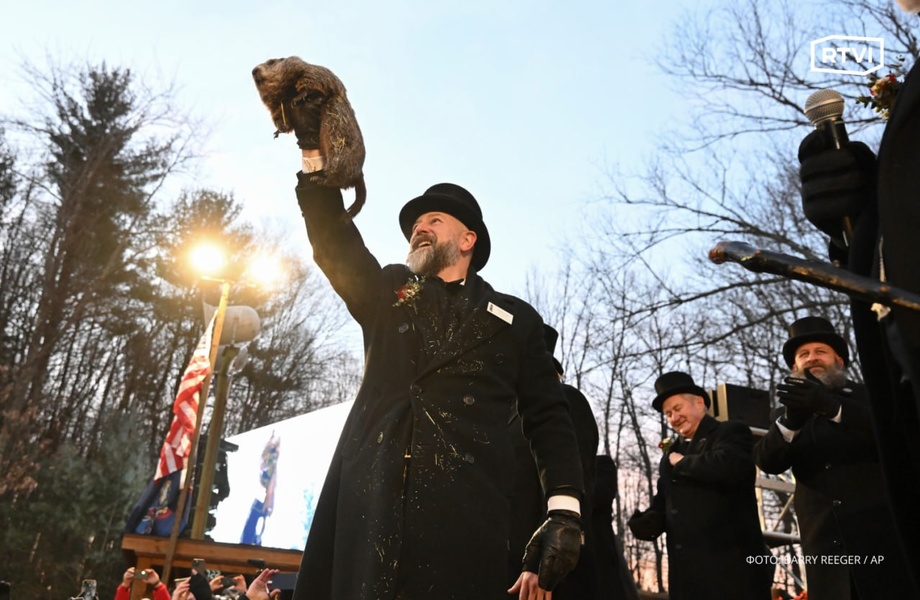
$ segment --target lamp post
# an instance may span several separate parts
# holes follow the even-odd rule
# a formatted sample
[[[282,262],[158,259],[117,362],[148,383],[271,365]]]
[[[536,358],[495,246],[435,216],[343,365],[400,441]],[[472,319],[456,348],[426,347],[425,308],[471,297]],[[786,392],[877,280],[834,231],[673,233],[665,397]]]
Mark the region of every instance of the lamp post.
[[[228,309],[226,300],[222,292],[221,301],[215,313],[215,337],[212,341],[212,352],[211,356],[212,374],[217,370],[217,380],[209,429],[198,485],[198,490],[191,534],[191,539],[203,539],[211,497],[220,443],[223,431],[225,410],[230,388],[230,369],[240,350],[236,343],[248,343],[259,333],[260,325],[258,313],[248,306],[233,306]],[[220,345],[225,345],[221,357],[220,370],[215,366]],[[232,326],[228,328],[221,326],[221,336],[216,333],[217,321],[225,325],[229,321]]]
[[[199,395],[195,429],[186,464],[186,479],[181,488],[175,512],[173,525],[164,562],[163,580],[168,582],[177,544],[188,496],[188,491],[192,484],[194,471],[197,458],[197,452],[201,434],[204,412],[208,395],[213,369],[223,330],[223,323],[226,311],[231,283],[226,280],[221,280],[221,293],[214,319],[209,356],[211,371],[205,378],[202,383]]]
[[[233,281],[204,275],[201,280],[220,282],[220,299],[213,315],[214,320],[209,357],[211,372],[203,381],[200,392],[195,430],[187,462],[187,479],[181,490],[165,559],[163,579],[168,581],[172,561],[175,554],[189,488],[193,481],[188,475],[193,475],[197,459],[197,452],[203,426],[203,417],[219,349],[222,343],[245,342],[251,341],[257,334],[259,329],[258,315],[254,309],[245,306],[231,307],[233,326],[229,339],[224,339],[224,324],[227,319],[229,295]],[[201,467],[201,475],[191,534],[191,539],[203,539],[206,523],[220,439],[222,435],[224,415],[229,389],[229,379],[219,377],[206,448]],[[199,256],[193,258],[200,270],[211,269],[223,263],[223,256],[212,247],[201,247],[195,251]],[[278,276],[277,265],[267,263],[266,257],[260,256],[253,261],[250,271],[265,282]],[[235,352],[225,357],[224,367],[228,370],[239,349],[234,348]]]
[[[207,510],[209,504],[214,470],[216,464],[217,450],[223,427],[223,415],[226,402],[226,394],[220,403],[217,394],[209,428],[209,433],[202,464],[191,534],[191,539],[203,539]],[[229,296],[230,282],[223,279],[221,283],[221,297],[214,318],[214,327],[209,355],[210,373],[203,383],[201,398],[199,404],[195,435],[193,442],[189,461],[192,465],[196,464],[194,455],[197,451],[203,425],[203,416],[210,384],[214,371],[223,330]]]

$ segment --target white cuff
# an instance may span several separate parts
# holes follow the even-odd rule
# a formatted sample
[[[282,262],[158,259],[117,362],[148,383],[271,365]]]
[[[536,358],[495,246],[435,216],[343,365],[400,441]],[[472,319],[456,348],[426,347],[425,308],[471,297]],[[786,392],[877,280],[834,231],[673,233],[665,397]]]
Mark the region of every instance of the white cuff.
[[[324,157],[321,156],[313,157],[302,156],[302,172],[306,173],[310,173],[322,170],[324,169]]]
[[[580,506],[580,501],[575,497],[562,494],[557,494],[548,498],[547,503],[547,510],[567,510],[575,512],[581,515]]]
[[[786,442],[791,443],[798,434],[800,430],[793,430],[783,425],[780,419],[777,419],[776,422],[777,427]]]

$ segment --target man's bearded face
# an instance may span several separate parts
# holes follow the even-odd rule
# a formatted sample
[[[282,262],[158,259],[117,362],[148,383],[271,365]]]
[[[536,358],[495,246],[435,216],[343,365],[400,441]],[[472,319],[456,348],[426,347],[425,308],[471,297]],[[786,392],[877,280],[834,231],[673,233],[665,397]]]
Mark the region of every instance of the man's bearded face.
[[[405,262],[410,270],[419,275],[426,276],[434,276],[438,274],[444,269],[456,263],[460,257],[459,245],[455,239],[438,240],[437,235],[433,233],[421,232],[413,236],[410,245],[410,251]]]
[[[815,377],[827,386],[833,388],[843,387],[847,380],[846,372],[843,366],[843,361],[829,345],[817,342],[803,344],[797,350],[795,356],[795,363],[791,369],[794,376],[805,378],[805,371],[808,370]]]

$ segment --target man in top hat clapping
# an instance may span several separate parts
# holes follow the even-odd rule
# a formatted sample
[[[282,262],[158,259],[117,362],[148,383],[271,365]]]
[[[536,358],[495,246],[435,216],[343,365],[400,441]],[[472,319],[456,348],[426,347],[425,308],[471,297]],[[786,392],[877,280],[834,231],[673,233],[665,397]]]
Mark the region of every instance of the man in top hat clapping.
[[[409,244],[407,263],[381,266],[365,246],[353,220],[346,214],[340,189],[321,186],[313,177],[323,166],[319,151],[302,144],[305,172],[298,173],[297,195],[316,262],[364,331],[365,375],[334,455],[309,533],[294,596],[298,600],[348,600],[508,599],[507,570],[509,552],[539,573],[523,574],[514,592],[528,598],[543,598],[577,562],[581,543],[580,508],[584,482],[576,438],[563,392],[544,342],[542,320],[531,305],[495,290],[478,275],[490,257],[490,237],[478,203],[470,191],[449,182],[434,185],[402,207],[398,223]],[[509,500],[514,480],[515,461],[507,425],[515,411],[520,415],[547,501],[547,516],[526,547],[509,547]]]
[[[812,316],[797,320],[789,328],[789,337],[781,352],[792,373],[778,386],[777,397],[784,408],[765,436],[755,444],[754,454],[757,465],[767,473],[781,473],[791,468],[796,480],[794,504],[801,534],[803,554],[816,560],[806,560],[808,600],[892,598],[914,598],[906,565],[902,557],[887,504],[882,473],[876,448],[868,399],[862,386],[848,380],[846,371],[849,361],[848,345],[827,320]]]
[[[637,539],[652,540],[667,532],[669,596],[672,600],[696,600],[702,598],[715,598],[731,600],[769,600],[772,570],[763,540],[754,491],[755,469],[752,456],[753,436],[748,426],[736,421],[721,422],[706,414],[710,401],[707,391],[696,385],[690,375],[679,371],[662,374],[655,382],[656,396],[651,405],[664,415],[678,435],[674,441],[663,446],[664,454],[660,462],[657,492],[647,510],[635,513],[627,523]]]

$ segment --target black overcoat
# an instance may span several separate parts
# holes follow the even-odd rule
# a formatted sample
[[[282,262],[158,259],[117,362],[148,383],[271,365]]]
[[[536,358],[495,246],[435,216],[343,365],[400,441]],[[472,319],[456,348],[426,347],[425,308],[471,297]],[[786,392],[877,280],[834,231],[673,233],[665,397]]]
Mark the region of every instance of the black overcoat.
[[[630,519],[629,526],[638,539],[653,539],[662,533],[667,533],[669,597],[673,600],[696,600],[702,598],[718,598],[722,600],[752,600],[769,599],[772,568],[763,557],[769,554],[763,540],[754,491],[755,469],[752,456],[753,436],[748,426],[736,421],[721,422],[707,415],[702,420],[689,447],[679,446],[669,449],[685,454],[684,458],[672,467],[666,453],[661,459],[656,493],[649,508]]]
[[[920,445],[915,442],[920,428],[920,315],[906,309],[894,309],[899,338],[913,355],[905,358],[914,366],[913,382],[905,381],[894,358],[888,337],[891,320],[886,318],[880,325],[868,302],[852,300],[851,311],[863,378],[869,390],[879,452],[890,502],[910,576],[914,578],[914,597],[920,598],[920,512],[916,508],[920,503]],[[920,79],[920,68],[915,65],[908,74],[884,131],[878,155],[878,179],[877,194],[869,199],[869,205],[858,218],[854,238],[847,260],[848,268],[858,274],[879,278],[880,274],[879,243],[884,238],[885,279],[892,284],[915,293],[920,293],[920,270],[917,266],[917,231],[920,226]]]
[[[538,314],[524,301],[495,291],[476,274],[470,273],[464,289],[473,308],[454,336],[432,357],[421,348],[419,315],[414,300],[398,302],[397,292],[409,281],[411,273],[403,264],[381,267],[365,246],[353,222],[345,215],[340,190],[316,186],[300,173],[297,194],[316,262],[363,330],[366,373],[336,448],[308,538],[294,596],[299,600],[384,600],[400,596],[411,599],[506,599],[508,553],[508,513],[515,463],[507,427],[511,413],[518,410],[546,491],[562,488],[578,495],[583,487],[577,444],[565,400],[543,340],[543,324]]]
[[[911,586],[904,576],[906,568],[902,558],[888,504],[876,447],[868,398],[862,386],[849,382],[836,394],[841,403],[841,419],[839,424],[823,416],[813,414],[791,442],[786,442],[775,421],[754,447],[755,462],[764,472],[778,474],[791,468],[795,478],[794,507],[799,524],[803,556],[815,558],[815,562],[806,562],[809,600],[832,600],[849,596],[852,581],[862,598],[884,597],[911,598]],[[842,565],[823,557],[845,557]],[[868,558],[869,564],[849,564],[855,557],[861,563]]]

